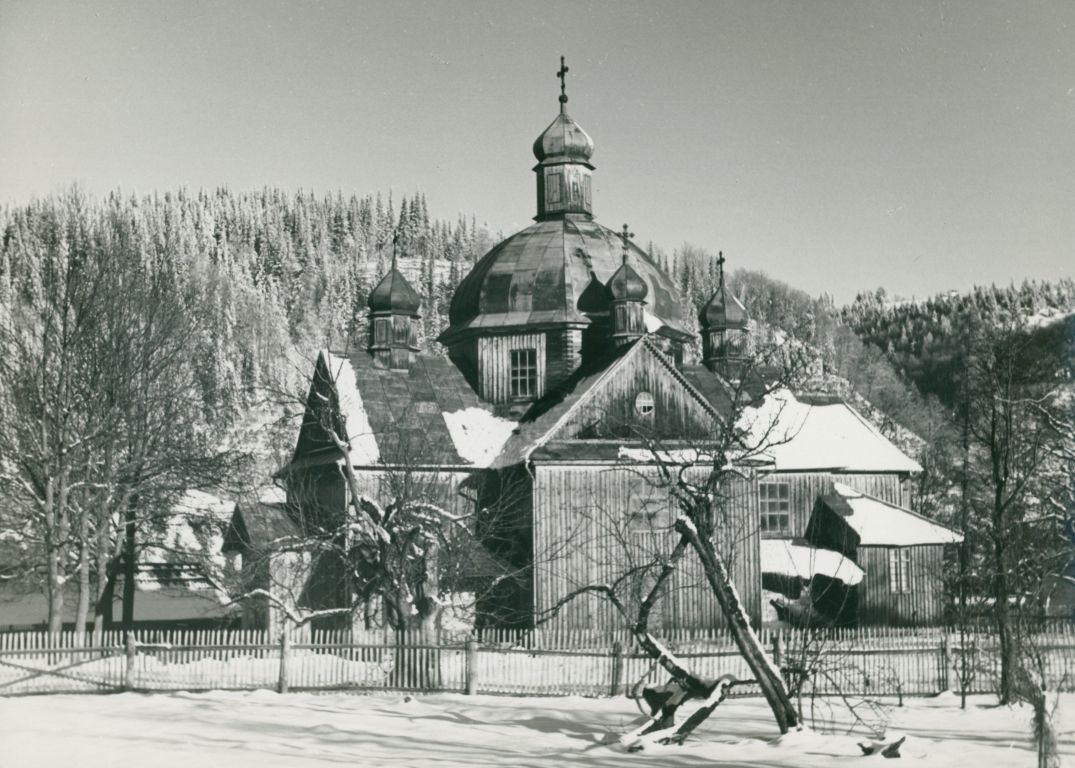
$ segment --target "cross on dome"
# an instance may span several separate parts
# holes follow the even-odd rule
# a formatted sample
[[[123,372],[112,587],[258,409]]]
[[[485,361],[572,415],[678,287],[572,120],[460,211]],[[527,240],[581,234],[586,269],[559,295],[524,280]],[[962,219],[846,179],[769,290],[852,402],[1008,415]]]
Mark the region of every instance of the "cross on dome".
[[[634,233],[629,231],[628,223],[623,225],[621,236],[623,244],[623,262],[626,263],[628,259],[630,239],[634,237]]]
[[[561,81],[561,93],[559,97],[559,100],[561,104],[561,111],[564,111],[564,106],[568,100],[566,93],[566,76],[569,71],[569,67],[565,63],[565,57],[561,55],[561,66],[556,75]]]

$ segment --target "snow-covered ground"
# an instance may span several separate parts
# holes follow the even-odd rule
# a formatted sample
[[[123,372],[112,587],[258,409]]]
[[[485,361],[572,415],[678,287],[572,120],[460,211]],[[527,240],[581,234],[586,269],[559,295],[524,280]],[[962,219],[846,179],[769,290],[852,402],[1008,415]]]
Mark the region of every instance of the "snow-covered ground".
[[[366,766],[574,766],[670,766],[737,765],[776,768],[845,765],[880,757],[863,758],[856,744],[865,736],[800,732],[778,737],[762,698],[727,700],[686,745],[626,754],[616,738],[640,722],[634,704],[626,699],[518,698],[445,694],[425,696],[279,694],[257,691],[232,693],[81,696],[63,695],[0,699],[0,768],[155,766],[161,768],[361,765]],[[946,694],[932,699],[912,699],[892,709],[888,736],[907,735],[902,751],[905,760],[921,766],[1031,766],[1036,760],[1029,741],[1029,708],[995,708],[992,697],[974,696],[966,712],[959,709],[957,696]],[[1056,713],[1063,761],[1075,761],[1075,694],[1065,694]]]

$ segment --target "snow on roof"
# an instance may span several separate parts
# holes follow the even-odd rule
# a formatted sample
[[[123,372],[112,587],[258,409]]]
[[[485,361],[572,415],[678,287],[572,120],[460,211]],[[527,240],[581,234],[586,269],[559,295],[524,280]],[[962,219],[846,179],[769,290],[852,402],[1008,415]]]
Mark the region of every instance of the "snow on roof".
[[[278,486],[270,485],[261,490],[258,496],[258,504],[286,504],[287,498],[286,491]]]
[[[959,533],[905,509],[864,494],[842,483],[834,483],[834,492],[846,502],[852,513],[841,515],[848,526],[858,534],[860,546],[906,546],[957,543],[964,539]]]
[[[451,412],[443,412],[443,417],[457,452],[463,459],[480,467],[486,467],[497,457],[510,437],[518,426],[517,422],[499,417],[490,412],[478,407],[470,407]]]
[[[354,370],[349,360],[325,350],[323,354],[334,382],[341,414],[345,420],[345,427],[352,455],[352,462],[356,464],[376,464],[380,457],[377,442],[360,394]]]
[[[921,472],[921,466],[901,451],[851,407],[843,402],[819,405],[800,402],[789,390],[783,389],[767,395],[759,406],[745,409],[738,423],[752,447],[758,447],[760,453],[773,460],[777,471],[802,471],[816,469],[839,469],[847,471]]]
[[[643,313],[643,320],[648,333],[654,333],[661,329],[665,325],[664,321],[649,312],[644,310]]]
[[[857,564],[837,552],[794,543],[785,539],[764,539],[760,542],[761,548],[761,571],[808,580],[816,573],[843,581],[847,585],[856,585],[862,581],[864,572]]]
[[[712,456],[704,452],[694,448],[659,450],[655,448],[636,448],[619,445],[617,458],[621,460],[648,463],[658,463],[675,465],[690,464],[712,461]]]
[[[183,495],[176,503],[174,509],[177,514],[226,521],[230,518],[235,505],[233,501],[225,500],[209,493],[197,490],[190,489],[185,491]]]

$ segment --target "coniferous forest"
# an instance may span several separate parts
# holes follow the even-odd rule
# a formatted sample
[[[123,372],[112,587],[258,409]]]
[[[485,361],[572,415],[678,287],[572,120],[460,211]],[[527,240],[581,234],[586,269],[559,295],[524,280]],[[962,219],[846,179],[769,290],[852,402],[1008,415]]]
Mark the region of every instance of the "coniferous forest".
[[[395,258],[422,298],[419,344],[437,353],[436,336],[446,327],[450,295],[474,263],[499,239],[466,215],[450,221],[431,219],[424,195],[321,196],[270,189],[250,193],[190,191],[98,198],[76,190],[0,210],[0,572],[5,585],[47,592],[53,605],[49,627],[58,629],[66,600],[77,599],[76,622],[94,623],[126,563],[184,489],[201,488],[228,494],[265,484],[294,441],[296,424],[285,402],[302,391],[317,349],[362,346],[366,335],[366,297]],[[1063,530],[1073,510],[1072,355],[1075,284],[1071,280],[974,289],[918,301],[897,301],[878,288],[840,309],[829,297],[815,298],[760,272],[738,267],[728,280],[755,320],[754,333],[802,349],[813,361],[801,387],[846,397],[925,467],[917,482],[916,509],[970,532],[952,589],[968,597],[1030,596],[1065,567]],[[650,244],[651,255],[678,281],[690,323],[718,284],[715,254],[690,244],[669,252]],[[1026,576],[998,586],[992,576],[1013,569]]]

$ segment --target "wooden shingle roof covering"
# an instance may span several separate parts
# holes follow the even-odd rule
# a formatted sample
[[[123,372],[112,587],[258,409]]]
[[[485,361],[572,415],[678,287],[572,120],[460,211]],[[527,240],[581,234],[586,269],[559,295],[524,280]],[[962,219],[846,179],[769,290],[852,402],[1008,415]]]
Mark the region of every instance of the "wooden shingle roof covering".
[[[226,552],[247,549],[262,551],[269,549],[273,542],[285,538],[301,536],[301,532],[299,527],[287,512],[286,505],[282,503],[259,503],[237,505],[225,535],[222,551]]]
[[[374,312],[388,312],[416,316],[421,305],[421,298],[394,264],[390,270],[381,280],[370,294],[367,303],[370,310]]]
[[[582,214],[566,214],[561,217],[540,221],[502,241],[480,260],[457,288],[450,306],[450,327],[441,337],[446,340],[465,331],[496,327],[570,323],[585,325],[590,321],[580,310],[579,301],[594,277],[605,284],[622,264],[622,241],[619,235]],[[630,263],[647,287],[650,312],[673,329],[687,334],[673,282],[643,251],[631,244]]]
[[[680,366],[680,372],[683,376],[712,406],[717,413],[728,415],[732,413],[733,394],[728,385],[718,376],[703,365],[685,365]]]
[[[534,142],[533,151],[535,158],[541,163],[552,164],[570,161],[587,164],[594,152],[594,143],[591,137],[563,110],[539,136]]]
[[[722,278],[718,287],[702,309],[698,318],[703,328],[732,328],[745,329],[749,321],[749,314],[740,300],[726,288]]]
[[[377,444],[380,461],[386,464],[462,466],[471,464],[458,453],[443,414],[474,408],[491,411],[491,407],[480,401],[456,366],[444,357],[416,354],[409,370],[392,370],[377,364],[367,352],[353,353],[349,358],[369,425]]]
[[[609,280],[607,287],[608,296],[612,300],[635,301],[645,301],[648,294],[648,287],[631,265],[625,260]]]

